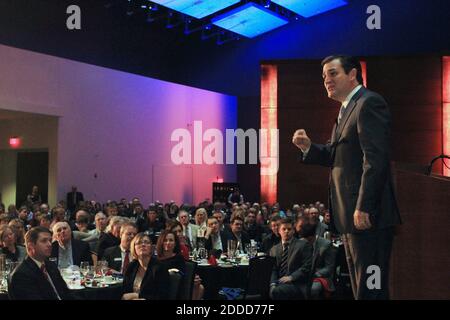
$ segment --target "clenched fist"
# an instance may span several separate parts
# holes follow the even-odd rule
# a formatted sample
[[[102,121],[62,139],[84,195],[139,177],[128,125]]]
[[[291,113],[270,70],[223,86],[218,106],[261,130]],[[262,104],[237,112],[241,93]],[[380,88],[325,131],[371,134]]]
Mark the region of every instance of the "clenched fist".
[[[303,129],[298,129],[300,130],[296,130],[293,136],[292,141],[294,145],[295,145],[303,151],[305,151],[309,149],[311,145],[311,141],[309,137],[307,135],[305,130]]]

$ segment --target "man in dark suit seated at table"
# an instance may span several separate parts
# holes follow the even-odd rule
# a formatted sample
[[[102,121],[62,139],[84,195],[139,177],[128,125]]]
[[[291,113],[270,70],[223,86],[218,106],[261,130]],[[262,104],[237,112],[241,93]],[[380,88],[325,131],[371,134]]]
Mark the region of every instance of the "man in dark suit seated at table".
[[[25,242],[28,256],[16,269],[12,274],[9,286],[9,298],[12,300],[62,300],[70,298],[69,290],[58,269],[55,264],[46,260],[50,255],[52,247],[52,236],[49,230],[43,227],[34,227],[27,232],[25,236]]]
[[[320,221],[314,217],[312,215],[302,227],[301,234],[302,239],[308,241],[313,248],[312,261],[311,276],[310,297],[313,299],[328,298],[336,290],[333,282],[334,269],[335,271],[336,250],[333,246],[331,241],[317,235],[316,233],[317,225]]]
[[[273,217],[270,220],[270,227],[271,231],[270,234],[266,234],[263,238],[262,245],[262,251],[266,253],[267,254],[269,254],[272,247],[276,245],[280,242],[280,238],[278,230],[279,228],[279,223],[281,219],[278,215]]]
[[[205,247],[208,251],[208,252],[213,253],[216,257],[220,257],[221,253],[227,250],[227,240],[225,232],[220,230],[220,226],[218,220],[214,217],[210,217],[207,221],[207,229],[205,237],[206,238]]]
[[[81,262],[86,261],[91,265],[93,264],[92,257],[90,251],[89,245],[85,242],[80,240],[72,239],[72,235],[69,224],[66,221],[56,223],[53,227],[53,235],[56,240],[52,243],[52,247],[51,256],[57,258],[58,263],[58,267],[65,268],[71,265],[75,265],[79,266]]]
[[[230,231],[225,231],[225,237],[226,242],[224,246],[226,247],[227,245],[227,241],[229,240],[233,240],[238,241],[238,248],[236,248],[242,252],[246,251],[245,250],[246,244],[250,244],[250,238],[247,233],[243,230],[244,222],[242,218],[240,216],[236,215],[236,216],[232,218],[230,225]],[[228,250],[228,248],[225,249]]]
[[[283,218],[280,223],[279,231],[282,241],[271,249],[270,255],[276,258],[276,262],[273,269],[272,274],[270,288],[270,295],[272,299],[277,300],[304,299],[307,291],[307,285],[311,268],[312,258],[312,247],[306,240],[294,238],[294,234],[292,221],[288,218]]]
[[[132,240],[138,231],[136,224],[132,222],[127,222],[122,225],[120,232],[120,245],[108,248],[105,252],[102,259],[108,261],[108,266],[113,269],[124,274],[132,258],[130,252],[130,245]]]

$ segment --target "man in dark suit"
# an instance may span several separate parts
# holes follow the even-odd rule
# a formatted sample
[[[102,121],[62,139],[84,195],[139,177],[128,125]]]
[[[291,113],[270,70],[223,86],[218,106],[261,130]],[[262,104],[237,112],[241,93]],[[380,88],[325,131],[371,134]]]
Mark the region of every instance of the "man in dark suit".
[[[218,220],[214,217],[210,217],[207,221],[207,229],[205,237],[206,239],[205,243],[205,247],[208,251],[208,252],[212,253],[216,256],[220,256],[221,253],[227,251],[227,236],[224,232],[220,230],[220,226]]]
[[[27,232],[25,236],[26,247],[28,256],[16,269],[11,276],[8,292],[10,299],[15,300],[55,300],[68,299],[70,296],[69,289],[60,274],[57,265],[47,260],[51,253],[52,246],[51,242],[52,238],[50,231],[43,227],[34,227]]]
[[[289,218],[285,218],[280,221],[279,231],[281,238],[281,242],[274,246],[270,252],[270,256],[275,257],[276,261],[272,272],[270,288],[270,297],[275,300],[304,299],[306,295],[309,276],[311,267],[312,249],[308,242],[302,239],[298,239],[294,237],[294,231],[292,222]]]
[[[389,261],[393,238],[393,227],[401,222],[393,190],[391,178],[389,158],[391,117],[386,101],[378,94],[370,91],[363,87],[361,65],[357,59],[346,56],[332,56],[324,59],[322,63],[324,84],[330,98],[343,103],[333,130],[330,143],[324,145],[312,143],[303,128],[294,133],[293,142],[302,152],[301,161],[307,164],[318,164],[331,168],[329,191],[329,205],[334,227],[342,234],[350,272],[353,292],[356,299],[388,299],[388,285]],[[381,273],[381,286],[367,286],[367,279],[371,274],[367,272],[367,268],[373,265],[379,266]]]
[[[89,244],[86,242],[80,240],[72,239],[72,235],[69,224],[66,221],[56,223],[53,227],[53,234],[56,240],[52,243],[52,247],[51,256],[57,258],[59,268],[65,268],[71,265],[75,265],[80,266],[80,262],[87,261],[91,265],[93,264],[92,257],[90,251]]]
[[[124,274],[128,266],[132,259],[130,252],[130,245],[132,240],[138,231],[136,224],[132,222],[127,222],[122,225],[120,232],[120,245],[112,247],[106,249],[102,259],[108,261],[108,266],[113,269]]]
[[[262,251],[268,254],[269,254],[272,247],[276,245],[280,242],[280,238],[278,230],[279,228],[279,223],[281,219],[282,218],[277,215],[270,219],[270,227],[271,231],[270,234],[266,234],[263,238],[262,245]]]
[[[309,289],[310,291],[309,296],[313,299],[319,299],[325,297],[330,297],[331,293],[335,291],[333,280],[335,270],[336,250],[330,241],[316,234],[317,224],[321,222],[311,215],[302,226],[300,234],[301,238],[309,242],[313,249],[311,273],[310,281],[311,281]]]
[[[236,248],[242,252],[245,252],[246,245],[251,243],[251,241],[249,236],[244,230],[243,232],[244,223],[243,219],[239,216],[237,215],[237,216],[233,217],[230,224],[230,230],[225,231],[224,234],[225,246],[227,251],[228,251],[227,244],[228,240],[234,240],[238,242],[238,248]]]
[[[76,186],[72,186],[72,188],[71,192],[67,193],[66,201],[67,203],[67,209],[71,212],[69,213],[74,213],[80,201],[84,201],[84,198],[83,193],[77,191],[77,187]]]

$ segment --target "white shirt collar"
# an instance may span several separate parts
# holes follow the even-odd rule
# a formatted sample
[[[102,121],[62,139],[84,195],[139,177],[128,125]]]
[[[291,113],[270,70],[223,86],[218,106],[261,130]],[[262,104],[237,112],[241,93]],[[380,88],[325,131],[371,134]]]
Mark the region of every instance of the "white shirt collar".
[[[361,84],[357,86],[349,93],[349,94],[343,102],[342,104],[344,108],[346,108],[351,99],[362,86]]]
[[[30,259],[31,259],[36,263],[39,269],[42,267],[40,266],[44,264],[44,263],[37,260],[30,256],[29,255]]]

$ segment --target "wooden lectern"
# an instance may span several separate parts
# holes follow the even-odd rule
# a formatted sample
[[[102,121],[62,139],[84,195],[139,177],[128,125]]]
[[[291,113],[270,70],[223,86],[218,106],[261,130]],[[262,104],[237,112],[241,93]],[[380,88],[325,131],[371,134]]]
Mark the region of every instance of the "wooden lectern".
[[[433,174],[427,176],[425,166],[397,163],[393,163],[393,176],[398,204],[403,224],[397,228],[391,258],[390,289],[392,299],[450,299],[450,178]]]

